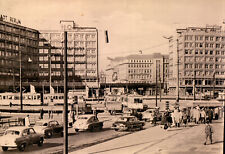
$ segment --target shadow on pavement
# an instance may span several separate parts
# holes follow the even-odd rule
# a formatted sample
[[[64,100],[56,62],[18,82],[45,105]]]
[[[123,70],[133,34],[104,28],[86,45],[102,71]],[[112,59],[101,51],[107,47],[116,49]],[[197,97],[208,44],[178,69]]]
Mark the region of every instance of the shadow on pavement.
[[[90,153],[91,154],[102,153],[111,151],[125,148],[136,146],[145,144],[153,142],[151,141],[147,142],[143,142],[138,144],[135,144],[124,146],[119,147],[115,148],[108,149],[100,151],[98,151]]]
[[[211,144],[214,144],[223,143],[225,141],[216,141]]]

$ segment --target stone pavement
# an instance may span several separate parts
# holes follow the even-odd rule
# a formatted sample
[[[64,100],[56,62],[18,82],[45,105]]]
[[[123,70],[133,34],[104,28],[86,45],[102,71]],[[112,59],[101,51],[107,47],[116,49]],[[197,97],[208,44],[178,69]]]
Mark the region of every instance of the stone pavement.
[[[224,130],[224,125],[223,118],[217,121],[213,121],[213,127],[214,131],[213,138],[213,144],[205,145],[203,144],[205,140],[205,136],[204,132],[205,124],[195,125],[190,123],[188,127],[175,128],[171,128],[167,130],[162,129],[161,126],[154,127],[118,138],[99,144],[83,149],[69,153],[72,154],[131,154],[189,154],[223,154],[223,145],[224,139],[223,137],[224,133],[223,128]]]

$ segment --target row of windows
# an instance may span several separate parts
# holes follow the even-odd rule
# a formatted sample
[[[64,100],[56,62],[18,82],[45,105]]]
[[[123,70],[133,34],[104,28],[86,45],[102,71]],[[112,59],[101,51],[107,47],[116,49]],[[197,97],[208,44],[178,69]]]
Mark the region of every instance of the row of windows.
[[[96,34],[92,33],[93,34],[87,33],[89,34],[81,33],[68,33],[67,36],[68,40],[79,39],[96,39]],[[62,33],[41,33],[40,36],[40,38],[46,38],[48,40],[54,40],[58,39],[59,40],[63,40],[64,34]]]
[[[0,50],[0,56],[9,57],[7,56],[12,57],[10,56],[17,57],[19,54],[18,53],[9,51],[4,51]]]
[[[129,79],[151,79],[153,77],[150,75],[131,75],[133,74],[129,75]]]
[[[128,67],[152,67],[152,64],[128,64]]]
[[[18,36],[14,36],[0,33],[0,39],[11,41],[16,42],[20,42],[20,43],[29,45],[33,46],[37,46],[38,45],[38,41],[33,40],[21,37],[20,40]]]
[[[197,35],[193,36],[195,35],[185,35],[184,38],[184,40],[195,40],[196,41],[200,40],[203,41],[201,40],[212,41],[225,41],[225,37],[223,36],[209,36]]]
[[[38,36],[38,32],[33,32],[21,29],[18,28],[5,25],[4,27],[4,25],[0,25],[0,30],[7,31],[8,32],[12,32],[13,33],[22,35],[34,38],[37,38]]]
[[[197,54],[204,55],[202,54],[209,55],[215,55],[213,54],[220,55],[225,55],[225,51],[215,50],[217,51],[211,50],[196,50],[198,49],[194,50],[190,49],[191,50],[185,49],[184,52],[186,54],[194,54],[192,53]]]
[[[196,63],[197,62],[225,62],[225,57],[214,57],[216,58],[212,57],[203,57],[205,56],[197,57],[193,57],[187,56],[189,57],[185,56],[184,59],[185,62],[193,62],[194,59]]]
[[[128,73],[151,73],[151,69],[128,69]]]
[[[213,69],[215,67],[217,69],[224,69],[225,68],[225,64],[214,64],[216,65],[212,64],[205,64],[205,67],[203,68],[209,69]],[[187,69],[188,68],[192,68],[194,65],[196,69],[202,69],[204,65],[202,64],[185,64],[185,68]]]
[[[139,60],[131,59],[130,62],[133,63],[133,62],[136,63],[147,63],[145,62],[149,63],[152,63],[152,60]]]
[[[193,48],[191,47],[200,48],[205,48],[203,47],[208,48],[224,48],[224,44],[214,43],[199,43],[185,42],[184,45],[185,48],[189,48],[187,47]]]
[[[213,83],[213,81],[211,80],[195,80],[195,85],[212,85]],[[216,80],[215,85],[224,85],[225,83],[224,81],[220,80]],[[185,80],[185,85],[193,85],[193,80]]]

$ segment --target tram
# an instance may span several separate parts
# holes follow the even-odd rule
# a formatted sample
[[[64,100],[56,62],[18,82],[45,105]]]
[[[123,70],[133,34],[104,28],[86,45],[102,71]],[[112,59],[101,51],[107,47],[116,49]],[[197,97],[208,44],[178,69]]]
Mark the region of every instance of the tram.
[[[6,106],[11,105],[9,106],[14,105],[20,105],[20,93],[12,93],[8,92],[6,93],[0,93],[0,105],[8,105]],[[39,93],[23,93],[23,105],[41,105],[42,101],[41,103],[41,94]]]

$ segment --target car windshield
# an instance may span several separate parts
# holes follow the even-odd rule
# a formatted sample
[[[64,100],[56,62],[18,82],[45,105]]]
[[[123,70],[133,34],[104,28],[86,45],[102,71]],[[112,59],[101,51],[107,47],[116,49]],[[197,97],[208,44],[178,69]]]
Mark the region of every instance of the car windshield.
[[[78,117],[78,119],[87,120],[89,118],[87,117]]]
[[[5,135],[11,134],[12,135],[19,135],[21,133],[19,131],[11,130],[7,130],[5,133]]]
[[[35,125],[40,126],[47,126],[47,123],[39,122],[37,121],[35,124]]]
[[[127,121],[128,119],[124,117],[122,117],[117,121]]]

